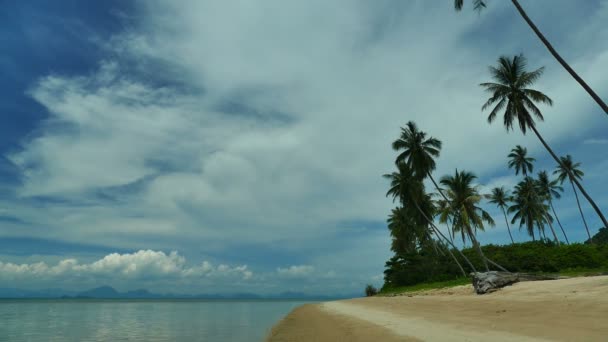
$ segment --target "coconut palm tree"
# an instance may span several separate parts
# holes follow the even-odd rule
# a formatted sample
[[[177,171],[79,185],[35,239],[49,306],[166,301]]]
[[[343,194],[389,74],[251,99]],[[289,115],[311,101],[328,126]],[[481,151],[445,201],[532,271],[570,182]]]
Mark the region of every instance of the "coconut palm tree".
[[[508,230],[509,235],[513,244],[514,240],[511,233],[509,224],[508,219],[506,213],[506,208],[508,208],[508,203],[510,200],[509,191],[502,187],[496,187],[492,189],[491,194],[487,196],[489,203],[494,204],[502,210]]]
[[[401,134],[399,138],[392,143],[392,148],[396,151],[402,151],[396,158],[395,164],[404,163],[413,170],[415,176],[421,179],[429,177],[441,195],[445,198],[443,193],[432,176],[432,171],[436,170],[436,164],[434,158],[439,157],[442,144],[441,141],[433,137],[427,137],[427,133],[419,130],[417,126],[413,121],[408,121],[405,128],[401,127]]]
[[[558,163],[555,172],[553,173],[557,175],[557,179],[562,185],[567,178],[572,186],[572,187],[583,222],[587,233],[590,240],[592,239],[589,229],[582,210],[576,189],[574,186],[573,182],[577,180],[581,180],[585,173],[579,168],[582,163],[574,163],[570,155],[565,156],[560,158],[561,163]]]
[[[500,111],[503,111],[503,122],[507,131],[513,128],[513,124],[516,120],[524,136],[527,129],[531,129],[556,162],[561,165],[561,161],[544,139],[536,128],[535,119],[544,120],[542,113],[535,103],[541,103],[552,105],[552,100],[542,92],[529,88],[542,75],[543,67],[530,72],[526,71],[526,60],[522,55],[510,58],[503,56],[498,59],[498,67],[490,66],[490,71],[495,82],[482,83],[481,86],[492,94],[482,107],[482,111],[494,106],[488,117],[488,122],[492,123]],[[604,225],[608,227],[608,222],[598,207],[584,189],[576,177],[571,175],[571,179],[595,210]]]
[[[457,250],[460,255],[467,263],[472,270],[476,272],[475,268],[468,258],[437,228],[432,220],[435,209],[431,196],[424,191],[424,185],[419,177],[417,177],[411,167],[402,162],[397,164],[398,170],[399,171],[383,175],[383,177],[390,180],[390,185],[386,195],[394,200],[399,199],[404,207],[413,209],[409,213],[413,221],[426,226],[429,233],[433,233],[439,241],[443,240],[453,248]],[[465,277],[466,273],[449,247],[447,251],[461,270]]]
[[[512,0],[513,4],[521,16],[526,22],[545,46],[552,55],[562,66],[585,90],[604,111],[608,115],[608,106],[595,92],[574,70],[561,56],[529,17],[523,8],[517,0]],[[473,0],[473,6],[475,10],[480,10],[486,7],[486,0]],[[454,0],[455,9],[458,11],[462,10],[464,4],[464,0]]]
[[[446,187],[447,197],[450,198],[452,209],[454,213],[453,222],[453,228],[455,232],[460,231],[463,235],[463,242],[465,237],[469,239],[480,255],[487,272],[489,269],[485,256],[476,237],[475,230],[484,230],[484,222],[491,226],[494,226],[494,222],[490,215],[478,205],[482,198],[477,187],[473,185],[473,181],[477,178],[473,173],[465,171],[460,172],[456,170],[454,175],[443,176],[439,182]]]
[[[560,192],[563,192],[563,187],[558,184],[560,182],[557,180],[550,180],[547,172],[543,170],[538,173],[538,185],[541,192],[541,196],[544,196],[548,202],[550,207],[557,222],[563,234],[567,244],[570,244],[564,229],[559,219],[552,203],[552,199],[555,198],[559,199],[561,196]]]
[[[533,163],[535,159],[527,156],[527,148],[523,147],[517,144],[516,147],[512,149],[508,156],[509,160],[508,167],[514,169],[517,176],[521,171],[524,177],[526,177],[528,173],[533,171]]]
[[[508,209],[508,213],[514,214],[511,223],[514,224],[519,220],[520,229],[525,226],[528,234],[535,240],[534,230],[536,227],[539,231],[539,237],[543,229],[543,225],[546,220],[546,213],[548,209],[544,204],[541,198],[538,194],[537,183],[531,177],[527,177],[516,185],[513,194],[512,200],[513,204]]]

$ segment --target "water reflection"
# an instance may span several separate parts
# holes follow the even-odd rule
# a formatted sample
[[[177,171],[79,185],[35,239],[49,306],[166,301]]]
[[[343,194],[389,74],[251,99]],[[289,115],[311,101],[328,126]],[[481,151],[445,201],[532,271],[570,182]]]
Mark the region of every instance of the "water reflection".
[[[103,301],[81,300],[0,300],[0,341],[187,341],[261,341],[273,324],[295,307],[304,303],[299,301],[119,301],[109,300]]]

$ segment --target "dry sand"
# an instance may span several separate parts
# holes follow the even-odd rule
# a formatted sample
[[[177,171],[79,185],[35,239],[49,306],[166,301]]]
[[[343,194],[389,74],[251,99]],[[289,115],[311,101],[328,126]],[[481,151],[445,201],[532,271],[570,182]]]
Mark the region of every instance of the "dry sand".
[[[405,296],[364,298],[305,305],[294,310],[273,328],[268,337],[268,342],[291,341],[347,341],[351,342],[366,341],[529,341],[608,341],[608,276],[517,283],[491,294],[475,295],[469,285],[447,289],[422,292]]]

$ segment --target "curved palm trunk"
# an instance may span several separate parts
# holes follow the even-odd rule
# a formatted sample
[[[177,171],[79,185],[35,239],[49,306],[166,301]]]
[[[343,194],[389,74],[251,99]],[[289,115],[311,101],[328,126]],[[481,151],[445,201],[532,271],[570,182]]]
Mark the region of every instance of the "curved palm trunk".
[[[550,198],[549,202],[550,206],[555,217],[565,238],[566,242],[566,244],[569,244],[569,241],[566,234],[564,229],[558,217],[552,204],[552,200]]]
[[[568,171],[570,178],[570,180],[574,182],[577,186],[583,195],[588,201],[596,212],[600,218],[604,226],[604,227],[608,227],[608,222],[596,204],[587,193],[578,180],[572,175],[570,171]],[[542,137],[534,125],[529,125],[544,146],[559,165],[562,165],[561,161],[553,151],[548,145]]]
[[[566,70],[586,91],[604,111],[608,115],[608,106],[603,101],[594,91],[570,66],[559,54],[553,47],[550,43],[544,36],[537,27],[528,16],[517,0],[512,0],[512,2],[521,16],[531,28],[546,47],[552,55]]]
[[[514,240],[511,233],[510,228],[504,207],[501,207],[505,220],[505,221],[507,225],[509,235],[513,245],[514,241]]]
[[[572,186],[575,196],[579,210],[587,233],[590,240],[591,240],[591,237],[588,226],[584,217],[584,216],[580,203],[576,189],[574,186],[573,182],[572,184],[572,179],[570,179],[570,182]]]

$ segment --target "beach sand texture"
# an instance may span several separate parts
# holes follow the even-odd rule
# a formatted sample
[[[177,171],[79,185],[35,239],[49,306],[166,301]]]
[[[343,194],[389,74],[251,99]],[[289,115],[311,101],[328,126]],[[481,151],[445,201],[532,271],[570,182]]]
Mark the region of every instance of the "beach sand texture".
[[[269,342],[330,341],[488,341],[608,341],[608,276],[599,276],[556,280],[518,283],[491,294],[475,295],[471,286],[461,286],[453,288],[429,291],[395,297],[372,297],[305,305],[294,310],[274,327],[267,338]]]

